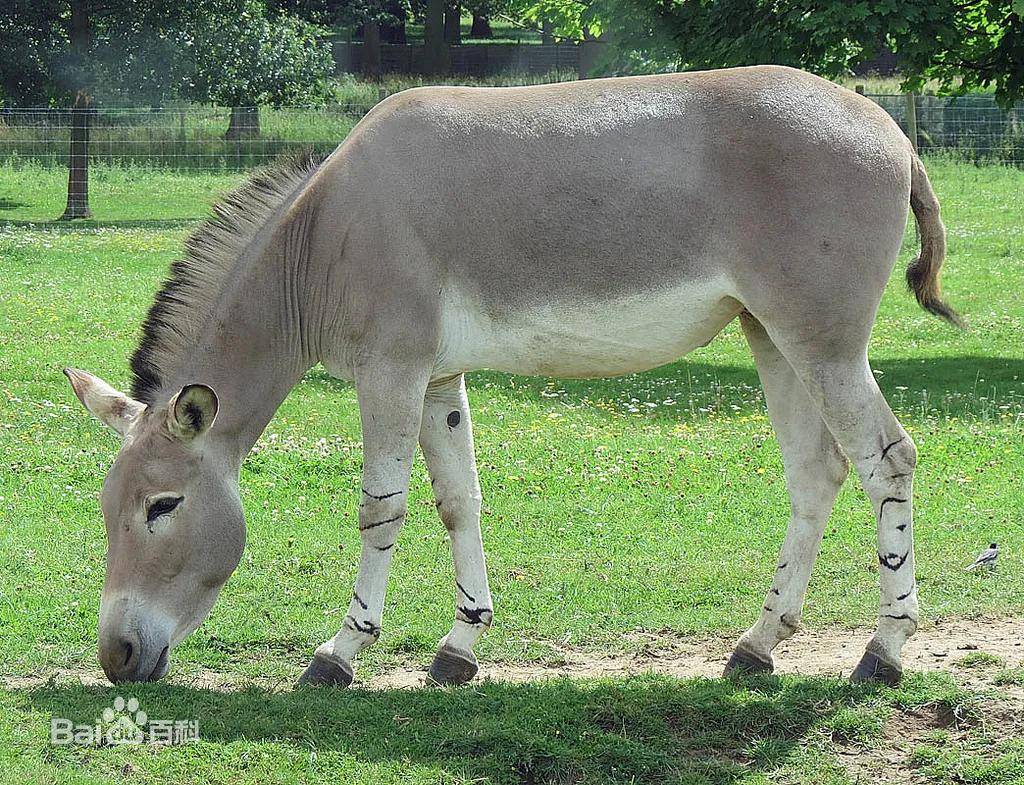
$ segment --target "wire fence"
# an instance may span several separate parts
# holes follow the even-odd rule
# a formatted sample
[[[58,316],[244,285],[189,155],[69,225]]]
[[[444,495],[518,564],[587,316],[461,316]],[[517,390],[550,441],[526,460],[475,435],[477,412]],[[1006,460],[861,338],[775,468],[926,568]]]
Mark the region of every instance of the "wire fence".
[[[222,175],[229,178],[285,155],[309,150],[326,155],[338,145],[375,102],[353,102],[318,108],[240,108],[185,106],[168,108],[0,109],[0,219],[45,220],[54,218],[55,200],[68,202],[65,217],[87,217],[90,182],[94,198],[130,196],[134,185],[156,173]],[[923,154],[946,152],[974,162],[1024,166],[1024,107],[1002,109],[987,95],[952,97],[917,96],[912,102],[902,95],[869,95],[908,132],[916,126],[917,143]],[[33,178],[51,191],[36,210],[18,194]]]
[[[325,153],[334,149],[373,104],[348,104],[319,108],[236,108],[193,106],[171,109],[108,108],[79,110],[57,109],[0,109],[0,161],[4,166],[35,165],[46,167],[67,167],[72,132],[76,125],[88,128],[88,153],[90,162],[123,167],[142,166],[181,170],[239,171],[249,169],[285,154],[308,148]]]
[[[923,153],[950,151],[971,161],[981,163],[991,162],[1019,166],[1024,165],[1024,104],[1008,109],[1000,108],[990,95],[970,95],[958,97],[914,96],[913,111],[906,95],[868,95],[898,122],[905,132],[913,130],[909,115],[914,111],[916,123],[918,148]]]

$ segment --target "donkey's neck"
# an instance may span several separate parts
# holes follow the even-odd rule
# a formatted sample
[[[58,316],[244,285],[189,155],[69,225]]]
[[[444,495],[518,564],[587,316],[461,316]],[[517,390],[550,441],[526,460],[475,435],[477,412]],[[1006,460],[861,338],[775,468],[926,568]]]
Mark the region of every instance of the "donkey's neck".
[[[253,204],[253,183],[247,184],[231,204],[233,210],[249,207],[263,213],[257,226],[253,218],[219,210],[221,223],[206,227],[189,240],[187,260],[177,263],[148,317],[143,341],[131,364],[136,374],[135,394],[148,404],[166,403],[184,384],[205,383],[216,391],[220,404],[216,424],[209,437],[226,458],[239,466],[289,392],[316,360],[316,340],[307,334],[305,325],[319,323],[305,284],[309,279],[308,235],[312,224],[312,196],[303,192],[310,176],[308,171],[299,183],[284,193],[278,180],[272,182],[269,197],[278,197],[278,204],[269,204],[267,189],[256,192],[263,201]]]
[[[220,404],[216,427],[211,433],[240,464],[290,391],[315,361],[303,325],[311,322],[311,303],[298,288],[299,271],[306,263],[292,254],[301,250],[275,235],[247,261],[219,295],[215,308],[208,316],[198,335],[194,349],[183,356],[179,367],[168,373],[163,395],[167,398],[186,384],[198,382],[208,384],[217,392]],[[304,226],[282,227],[288,235],[305,231]],[[298,216],[295,223],[306,223]]]

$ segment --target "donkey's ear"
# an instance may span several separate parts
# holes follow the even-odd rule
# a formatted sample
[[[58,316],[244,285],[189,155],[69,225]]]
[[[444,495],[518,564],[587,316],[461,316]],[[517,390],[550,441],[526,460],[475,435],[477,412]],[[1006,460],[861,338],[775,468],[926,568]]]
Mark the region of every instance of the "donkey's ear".
[[[145,405],[116,390],[100,378],[86,372],[72,368],[65,368],[63,372],[67,377],[77,397],[91,414],[123,436],[137,417],[145,410]]]
[[[189,441],[205,433],[212,425],[217,415],[219,403],[216,393],[209,386],[201,384],[191,384],[182,388],[169,402],[167,425],[172,435],[184,441]]]

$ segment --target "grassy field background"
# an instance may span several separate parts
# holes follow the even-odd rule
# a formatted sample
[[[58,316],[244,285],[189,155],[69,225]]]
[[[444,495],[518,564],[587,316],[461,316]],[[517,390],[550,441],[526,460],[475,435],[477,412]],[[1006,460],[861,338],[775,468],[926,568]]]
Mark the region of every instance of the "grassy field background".
[[[152,716],[202,716],[204,741],[185,750],[59,749],[45,744],[51,714],[90,720],[116,692],[64,682],[0,691],[0,781],[35,781],[292,782],[342,769],[350,782],[848,782],[851,776],[835,756],[843,738],[871,747],[891,712],[922,706],[968,711],[981,694],[955,677],[920,676],[896,691],[855,689],[831,680],[771,679],[744,685],[651,678],[472,688],[457,692],[394,692],[312,696],[258,689],[222,695],[188,686],[200,671],[286,679],[295,678],[315,646],[338,629],[346,608],[358,553],[359,429],[353,390],[315,368],[292,393],[242,469],[242,491],[250,527],[247,553],[205,626],[176,653],[170,685],[134,689]],[[469,380],[484,498],[483,526],[497,617],[477,654],[490,662],[556,662],[565,649],[625,652],[638,645],[635,633],[732,637],[756,619],[789,513],[778,453],[748,349],[734,324],[710,345],[671,367],[620,379],[567,382],[477,372]],[[29,167],[0,169],[0,524],[0,678],[46,677],[56,670],[96,670],[95,631],[105,546],[97,499],[100,483],[117,449],[117,439],[80,409],[59,369],[73,364],[126,387],[126,358],[160,277],[209,203],[240,177],[106,169],[112,188],[94,187],[94,210],[104,220],[69,224],[31,222],[62,210],[62,172]],[[1022,453],[1024,429],[1024,213],[1020,170],[928,160],[950,232],[946,292],[971,325],[960,333],[921,312],[894,275],[871,343],[871,358],[882,389],[919,446],[916,528],[923,621],[1017,614],[1024,608]],[[381,642],[359,663],[362,675],[408,662],[426,663],[452,620],[453,580],[447,544],[421,464],[414,475],[409,517],[396,553]],[[807,627],[869,625],[878,609],[874,520],[865,496],[851,480],[840,496],[810,589],[805,617]],[[915,754],[915,771],[934,782],[1024,782],[1024,752],[1019,741],[972,735],[944,743],[938,727]],[[963,572],[963,565],[992,539],[1004,545],[1003,565],[994,576]],[[897,268],[901,271],[917,246],[910,230]]]

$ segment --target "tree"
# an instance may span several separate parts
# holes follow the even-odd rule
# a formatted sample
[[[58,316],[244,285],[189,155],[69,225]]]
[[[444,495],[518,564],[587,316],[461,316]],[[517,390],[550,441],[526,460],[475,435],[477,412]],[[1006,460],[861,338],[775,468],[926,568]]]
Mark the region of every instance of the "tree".
[[[462,4],[464,9],[473,16],[469,37],[478,39],[482,38],[486,39],[493,38],[494,34],[489,21],[497,16],[514,17],[518,18],[519,0],[463,0]]]
[[[448,0],[444,10],[444,18],[443,25],[445,42],[449,45],[457,45],[461,44],[461,20],[462,8],[460,0]]]
[[[447,0],[426,0],[425,6],[424,29],[424,71],[429,74],[437,74],[444,73],[448,66],[448,51],[444,36],[444,11]]]
[[[158,103],[171,97],[233,106],[227,137],[238,138],[259,134],[258,105],[321,104],[330,94],[329,78],[333,72],[333,58],[319,28],[297,17],[269,13],[262,0],[198,0],[189,4],[173,0],[10,0],[12,12],[0,17],[0,43],[6,54],[0,61],[0,97],[5,103],[66,106],[73,96],[66,219],[88,216],[88,150],[89,124],[93,103]]]
[[[268,17],[259,0],[218,0],[203,4],[202,12],[185,18],[178,32],[186,84],[180,91],[181,97],[233,107],[227,138],[237,138],[259,135],[258,106],[322,104],[329,94],[329,78],[333,72],[333,59],[328,45],[318,37],[318,28],[303,20],[289,16]]]
[[[337,5],[334,10],[333,23],[350,28],[361,28],[363,41],[362,58],[362,71],[368,78],[377,79],[381,76],[381,43],[385,41],[389,43],[405,43],[405,25],[408,14],[407,0],[349,0]]]
[[[84,86],[97,102],[118,103],[146,101],[155,103],[171,98],[230,104],[319,103],[328,96],[327,80],[334,69],[329,46],[322,38],[323,29],[299,17],[269,11],[263,0],[196,0],[188,4],[175,0],[11,0],[15,12],[0,18],[0,43],[20,56],[0,59],[0,84],[6,102],[60,104],[71,100]],[[321,0],[295,0],[311,6]]]
[[[999,100],[1006,103],[1024,95],[1024,0],[696,0],[596,0],[579,14],[583,24],[594,23],[611,34],[622,70],[698,69],[764,63],[793,65],[827,76],[841,75],[858,63],[871,58],[881,45],[886,45],[898,55],[908,88],[920,87],[925,79],[937,79],[944,91],[965,91],[993,87]],[[540,0],[544,5],[572,9],[580,5],[572,0]]]
[[[14,0],[12,12],[0,21],[0,42],[6,54],[0,69],[0,99],[35,104],[49,103],[52,98],[70,93],[75,95],[74,106],[70,113],[70,140],[68,158],[68,183],[66,207],[61,218],[66,220],[91,217],[88,195],[88,151],[92,79],[89,56],[93,41],[93,14],[98,10],[90,0],[72,0],[67,4],[42,0]]]
[[[89,153],[89,136],[92,111],[90,96],[82,90],[76,97],[75,102],[70,114],[71,118],[70,141],[68,164],[69,171],[66,207],[60,220],[68,220],[91,217],[89,202],[89,180],[88,175]]]
[[[470,33],[470,38],[489,39],[493,37],[493,32],[486,12],[472,10],[472,23]]]

